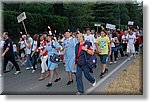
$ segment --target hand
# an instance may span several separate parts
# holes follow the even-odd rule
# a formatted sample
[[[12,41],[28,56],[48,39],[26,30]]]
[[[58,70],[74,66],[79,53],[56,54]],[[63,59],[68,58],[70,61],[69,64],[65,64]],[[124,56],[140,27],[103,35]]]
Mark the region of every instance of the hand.
[[[109,51],[109,57],[111,55],[111,51]]]
[[[83,46],[82,45],[82,50],[87,51],[87,47]]]
[[[2,57],[6,56],[5,55],[5,53],[2,53]]]
[[[74,62],[74,70],[76,70],[76,64]]]

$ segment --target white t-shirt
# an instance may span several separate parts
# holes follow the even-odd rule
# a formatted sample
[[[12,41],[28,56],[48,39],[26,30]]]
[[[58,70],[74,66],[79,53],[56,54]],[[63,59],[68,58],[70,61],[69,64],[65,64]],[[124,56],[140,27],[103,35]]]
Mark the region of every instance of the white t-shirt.
[[[32,51],[34,51],[36,49],[37,45],[37,41],[34,41],[32,47]]]
[[[17,52],[17,48],[16,44],[13,44],[13,52]]]
[[[136,40],[136,36],[132,34],[133,35],[128,35],[128,44],[131,44],[129,45],[133,44],[134,40],[135,38]]]
[[[20,43],[20,49],[24,48],[25,47],[26,47],[25,43],[26,42],[22,41]]]
[[[28,39],[32,47],[33,41],[33,40],[30,36]]]
[[[114,42],[111,42],[111,47],[115,47],[115,46]],[[114,38],[109,39],[115,41],[115,38]]]
[[[90,34],[91,35],[84,34],[85,41],[87,41],[91,42],[94,49],[96,49],[96,47],[94,43],[96,42],[94,35]]]

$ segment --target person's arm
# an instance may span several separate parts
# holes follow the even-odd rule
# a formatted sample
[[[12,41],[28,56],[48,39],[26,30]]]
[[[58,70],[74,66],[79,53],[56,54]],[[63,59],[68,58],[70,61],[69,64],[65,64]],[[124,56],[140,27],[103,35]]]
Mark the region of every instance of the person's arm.
[[[6,53],[8,52],[9,48],[8,46],[2,54],[2,57],[5,56]]]
[[[94,51],[93,48],[91,49],[92,46],[91,45],[89,49],[86,48],[88,47],[82,46],[82,50],[86,51],[88,54],[93,55],[94,55]]]
[[[31,46],[30,42],[25,40],[25,43],[27,48],[31,48]]]
[[[109,55],[111,55],[111,46],[109,41],[108,45],[109,49]]]
[[[32,57],[38,48],[37,46],[32,53],[31,56]]]
[[[135,35],[133,44],[137,43],[136,42],[136,37]]]

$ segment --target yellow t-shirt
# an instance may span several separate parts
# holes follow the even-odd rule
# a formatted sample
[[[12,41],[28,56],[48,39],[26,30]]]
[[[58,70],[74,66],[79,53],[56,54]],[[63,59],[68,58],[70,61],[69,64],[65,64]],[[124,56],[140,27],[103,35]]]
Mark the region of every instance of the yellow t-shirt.
[[[108,54],[108,43],[110,43],[110,41],[108,37],[100,37],[95,41],[98,43],[100,51],[100,55],[107,54]]]

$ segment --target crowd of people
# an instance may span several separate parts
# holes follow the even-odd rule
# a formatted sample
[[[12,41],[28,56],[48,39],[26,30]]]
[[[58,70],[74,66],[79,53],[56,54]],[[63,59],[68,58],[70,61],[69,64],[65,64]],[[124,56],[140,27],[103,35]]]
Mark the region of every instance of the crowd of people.
[[[98,68],[102,68],[100,75],[99,75],[101,79],[108,71],[107,65],[107,61],[109,61],[109,64],[113,64],[117,63],[118,58],[127,56],[129,61],[133,56],[136,57],[136,54],[140,53],[139,52],[139,48],[142,44],[142,30],[138,29],[134,29],[131,27],[128,28],[123,30],[118,29],[114,30],[106,29],[108,30],[102,29],[99,33],[94,31],[96,30],[91,30],[90,28],[86,28],[84,32],[82,34],[80,31],[74,32],[67,31],[63,34],[59,34],[57,38],[50,30],[48,33],[40,34],[35,34],[32,38],[30,34],[22,34],[19,41],[16,45],[9,37],[9,33],[5,32],[1,35],[0,40],[0,47],[2,51],[1,56],[4,63],[3,64],[3,70],[2,68],[0,69],[2,73],[6,73],[9,72],[6,68],[8,61],[12,63],[16,69],[15,75],[21,73],[20,67],[23,66],[26,66],[26,70],[32,69],[32,73],[33,73],[37,70],[38,64],[39,62],[40,64],[41,72],[38,79],[39,81],[43,80],[47,77],[49,77],[49,81],[48,82],[47,87],[51,87],[53,82],[53,78],[54,74],[56,74],[56,78],[55,78],[54,82],[57,82],[61,80],[60,74],[58,66],[59,63],[54,62],[50,60],[50,57],[54,54],[60,55],[61,58],[66,72],[68,75],[68,81],[65,85],[71,85],[74,81],[74,75],[76,76],[77,90],[78,90],[77,94],[83,94],[84,92],[84,88],[82,78],[82,73],[83,71],[84,75],[89,82],[94,86],[96,85],[96,78],[89,73],[93,73],[92,69],[88,68],[85,56],[89,57],[95,55],[100,57],[100,62],[96,63],[101,63],[101,67],[97,66]],[[20,61],[21,65],[22,66],[19,66],[16,60]]]

